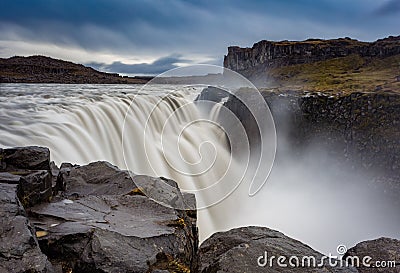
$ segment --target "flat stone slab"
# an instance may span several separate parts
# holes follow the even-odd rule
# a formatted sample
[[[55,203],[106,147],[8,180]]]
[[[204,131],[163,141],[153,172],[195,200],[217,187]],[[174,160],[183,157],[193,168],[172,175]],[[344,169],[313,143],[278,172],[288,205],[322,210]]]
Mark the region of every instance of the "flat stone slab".
[[[6,172],[0,172],[0,183],[14,184],[18,184],[20,179],[20,175],[17,175]]]
[[[44,230],[49,231],[51,235],[54,229],[58,234],[62,234],[58,225],[67,222],[76,223],[80,226],[86,226],[89,228],[98,228],[118,233],[124,236],[134,236],[140,238],[146,238],[172,234],[176,231],[172,224],[180,220],[178,212],[173,209],[162,206],[144,196],[114,196],[108,195],[106,196],[86,196],[75,200],[65,199],[58,202],[43,204],[36,206],[31,209],[31,213],[40,217],[40,222],[35,222],[37,226]],[[44,218],[48,218],[44,224],[40,224]]]
[[[69,164],[62,164],[57,181],[65,190],[55,197],[52,202],[39,204],[30,208],[30,219],[38,230],[40,235],[38,239],[42,250],[59,271],[96,272],[157,272],[157,270],[170,270],[177,268],[183,272],[187,272],[196,265],[197,237],[197,231],[195,214],[164,205],[146,196],[143,192],[146,187],[161,200],[167,202],[186,202],[191,204],[195,207],[194,195],[182,194],[174,181],[144,176],[133,176],[127,171],[122,171],[107,162],[95,162],[84,166],[73,166]],[[136,185],[136,180],[141,186]]]

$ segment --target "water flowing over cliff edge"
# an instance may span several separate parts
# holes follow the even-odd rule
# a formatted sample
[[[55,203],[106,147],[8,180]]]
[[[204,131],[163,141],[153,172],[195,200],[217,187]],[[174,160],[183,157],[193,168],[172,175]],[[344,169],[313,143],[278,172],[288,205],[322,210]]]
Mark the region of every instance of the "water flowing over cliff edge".
[[[1,146],[41,145],[49,147],[56,163],[68,162],[84,164],[97,160],[107,160],[123,169],[127,168],[136,173],[172,178],[178,182],[182,190],[192,190],[197,187],[208,186],[222,176],[224,180],[219,189],[209,194],[198,196],[198,207],[216,199],[224,190],[229,193],[235,183],[242,177],[245,166],[236,158],[232,158],[225,136],[218,127],[208,123],[192,124],[181,134],[180,150],[174,150],[176,139],[181,129],[192,120],[206,117],[211,120],[219,115],[216,111],[203,112],[191,103],[201,90],[186,89],[181,86],[158,86],[151,92],[135,97],[134,106],[128,116],[127,128],[122,128],[127,109],[138,90],[131,86],[4,85],[2,103]],[[340,241],[350,245],[369,237],[382,236],[395,237],[400,220],[395,212],[397,204],[387,197],[382,187],[365,187],[369,177],[348,168],[336,167],[336,161],[317,149],[306,149],[298,155],[294,153],[279,154],[281,148],[289,147],[280,142],[287,138],[279,138],[278,143],[278,153],[277,162],[264,188],[251,199],[248,195],[249,184],[246,180],[227,198],[215,205],[199,211],[199,224],[201,241],[215,232],[239,226],[260,225],[275,228],[304,241],[325,252],[332,251]],[[224,103],[243,121],[246,129],[246,119],[238,104],[230,98]],[[211,170],[201,177],[185,175],[204,171],[208,166],[212,166]],[[121,129],[127,143],[124,159],[121,142]],[[175,94],[161,100],[166,90],[173,90]],[[340,218],[324,212],[328,210],[340,212]],[[348,225],[359,231],[357,235],[348,233]],[[168,120],[168,125],[163,135],[163,124]],[[202,165],[195,165],[203,157]],[[320,224],[315,225],[316,216]],[[187,162],[182,161],[182,154]],[[361,216],[368,214],[367,219]],[[371,203],[371,198],[377,202]]]

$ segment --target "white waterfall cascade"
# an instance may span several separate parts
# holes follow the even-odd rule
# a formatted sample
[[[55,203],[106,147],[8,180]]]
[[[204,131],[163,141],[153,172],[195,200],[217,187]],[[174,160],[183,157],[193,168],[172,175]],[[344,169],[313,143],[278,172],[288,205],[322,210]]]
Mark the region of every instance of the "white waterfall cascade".
[[[35,145],[50,147],[51,157],[58,165],[63,162],[83,164],[98,160],[106,160],[123,169],[129,168],[133,173],[167,177],[176,180],[183,190],[196,193],[198,207],[207,207],[198,211],[200,239],[204,240],[214,232],[240,226],[261,225],[279,230],[325,253],[335,253],[337,244],[345,244],[350,247],[359,241],[382,236],[397,237],[400,220],[397,207],[363,185],[362,177],[332,169],[322,155],[309,151],[308,158],[312,160],[301,162],[292,160],[288,157],[280,160],[267,183],[255,197],[248,197],[249,182],[242,179],[247,167],[244,160],[232,157],[222,129],[212,122],[218,115],[218,105],[206,114],[192,103],[195,95],[201,90],[183,89],[179,86],[155,86],[151,93],[136,95],[141,86],[41,85],[0,85],[0,147]],[[163,98],[166,89],[176,94]]]
[[[177,87],[175,91],[166,96],[162,85],[152,94],[137,94],[130,89],[110,94],[109,88],[103,92],[93,93],[88,89],[88,96],[82,96],[75,90],[57,90],[61,86],[54,86],[55,90],[37,90],[33,94],[27,91],[25,96],[15,96],[12,89],[3,104],[14,109],[3,109],[0,145],[4,147],[35,145],[48,147],[51,151],[51,158],[58,166],[63,162],[70,162],[76,164],[86,164],[93,161],[102,160],[108,161],[123,169],[128,169],[137,174],[166,177],[177,181],[182,191],[196,193],[197,207],[203,208],[219,202],[232,192],[242,180],[245,169],[232,158],[226,139],[224,131],[211,121],[218,117],[219,105],[214,106],[209,113],[203,113],[193,102],[193,98],[201,89]],[[212,208],[208,210],[199,210],[199,220],[201,239],[209,235],[216,229]],[[69,97],[61,92],[70,92]],[[23,90],[30,86],[22,86]]]

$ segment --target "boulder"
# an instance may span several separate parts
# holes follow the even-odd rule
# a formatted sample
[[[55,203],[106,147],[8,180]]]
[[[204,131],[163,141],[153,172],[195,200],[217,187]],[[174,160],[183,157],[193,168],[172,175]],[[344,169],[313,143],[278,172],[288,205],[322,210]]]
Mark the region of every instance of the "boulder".
[[[43,147],[31,146],[26,147],[20,147],[4,149],[0,149],[1,171],[29,170],[50,170],[50,152],[48,148]]]
[[[48,148],[33,146],[26,147],[18,147],[14,148],[0,149],[0,183],[14,184],[18,184],[18,199],[22,202],[24,207],[28,207],[51,199],[52,193],[52,174],[50,171],[50,152]]]
[[[46,273],[53,272],[53,268],[44,254],[40,250],[35,234],[35,230],[26,216],[25,211],[17,197],[17,185],[5,184],[0,184],[0,272],[7,272],[20,273],[24,272],[41,273]]]
[[[59,169],[54,163],[49,161],[49,149],[39,147],[24,147],[22,148],[0,149],[0,272],[183,272],[196,271],[198,243],[198,232],[196,222],[196,202],[193,194],[181,193],[176,182],[168,179],[136,175],[128,171],[123,171],[107,162],[96,162],[83,166],[63,163]]]
[[[199,252],[199,272],[204,273],[217,273],[224,272],[237,273],[249,272],[253,273],[262,272],[297,272],[301,273],[314,272],[341,272],[346,273],[358,271],[356,269],[345,266],[341,267],[339,261],[337,267],[330,266],[328,260],[321,263],[323,255],[310,247],[279,232],[263,227],[245,227],[235,229],[225,232],[218,232],[202,243]],[[279,266],[278,261],[280,256],[285,257],[280,263],[287,266]],[[314,257],[316,266],[313,261],[307,258]],[[302,261],[304,257],[304,264]]]
[[[145,176],[136,176],[126,171],[122,171],[107,162],[95,162],[84,166],[74,166],[67,164],[62,165],[58,178],[58,183],[64,185],[65,191],[54,198],[52,202],[39,204],[30,209],[31,219],[42,235],[38,239],[42,250],[49,258],[55,267],[63,272],[150,272],[166,270],[177,272],[184,272],[195,271],[197,265],[196,256],[198,242],[195,207],[188,211],[177,209],[175,205],[184,202],[195,206],[194,195],[182,194],[174,181],[162,178],[156,178]],[[157,202],[145,195],[146,191],[157,197]]]
[[[365,265],[360,262],[358,269],[359,273],[376,273],[380,272],[389,273],[396,273],[400,272],[400,240],[393,239],[387,238],[379,238],[379,239],[367,241],[362,242],[353,247],[348,250],[344,257],[345,259],[349,257],[358,257],[361,262],[363,258],[368,256],[372,259]]]
[[[18,197],[21,202],[25,208],[30,207],[37,204],[50,201],[52,196],[52,176],[50,172],[45,170],[37,171],[21,177],[18,186]]]
[[[108,162],[98,161],[99,162],[94,162],[87,165],[81,166],[64,163],[62,164],[59,173],[58,180],[59,190],[65,190],[65,196],[103,195],[115,195],[126,194],[133,190],[136,186],[133,182],[128,171],[122,171]]]
[[[141,175],[136,175],[128,171],[122,171],[108,162],[100,161],[83,166],[62,163],[57,181],[58,189],[64,189],[64,196],[75,197],[89,195],[122,195],[126,194],[135,195],[144,195],[164,205],[178,209],[185,210],[196,210],[196,205],[194,195],[188,194],[182,194],[176,182],[172,180],[164,178],[158,178]]]
[[[194,101],[199,101],[203,100],[210,101],[218,103],[222,101],[224,98],[228,98],[230,94],[230,93],[220,88],[219,88],[212,86],[207,86],[209,87],[203,89],[201,93],[196,97]]]

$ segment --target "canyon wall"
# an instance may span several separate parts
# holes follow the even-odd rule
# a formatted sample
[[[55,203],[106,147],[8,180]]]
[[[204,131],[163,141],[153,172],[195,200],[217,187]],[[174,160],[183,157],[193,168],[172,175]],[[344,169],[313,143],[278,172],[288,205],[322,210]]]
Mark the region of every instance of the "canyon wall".
[[[357,54],[363,57],[385,57],[400,54],[400,36],[395,37],[391,36],[371,43],[363,42],[348,38],[343,38],[332,40],[309,39],[309,40],[298,42],[287,41],[275,42],[264,40],[256,43],[250,48],[241,48],[237,46],[232,46],[228,48],[228,53],[224,58],[224,67],[238,72],[248,77],[253,75],[256,72],[262,71],[272,67],[278,67],[296,64],[304,64]]]

